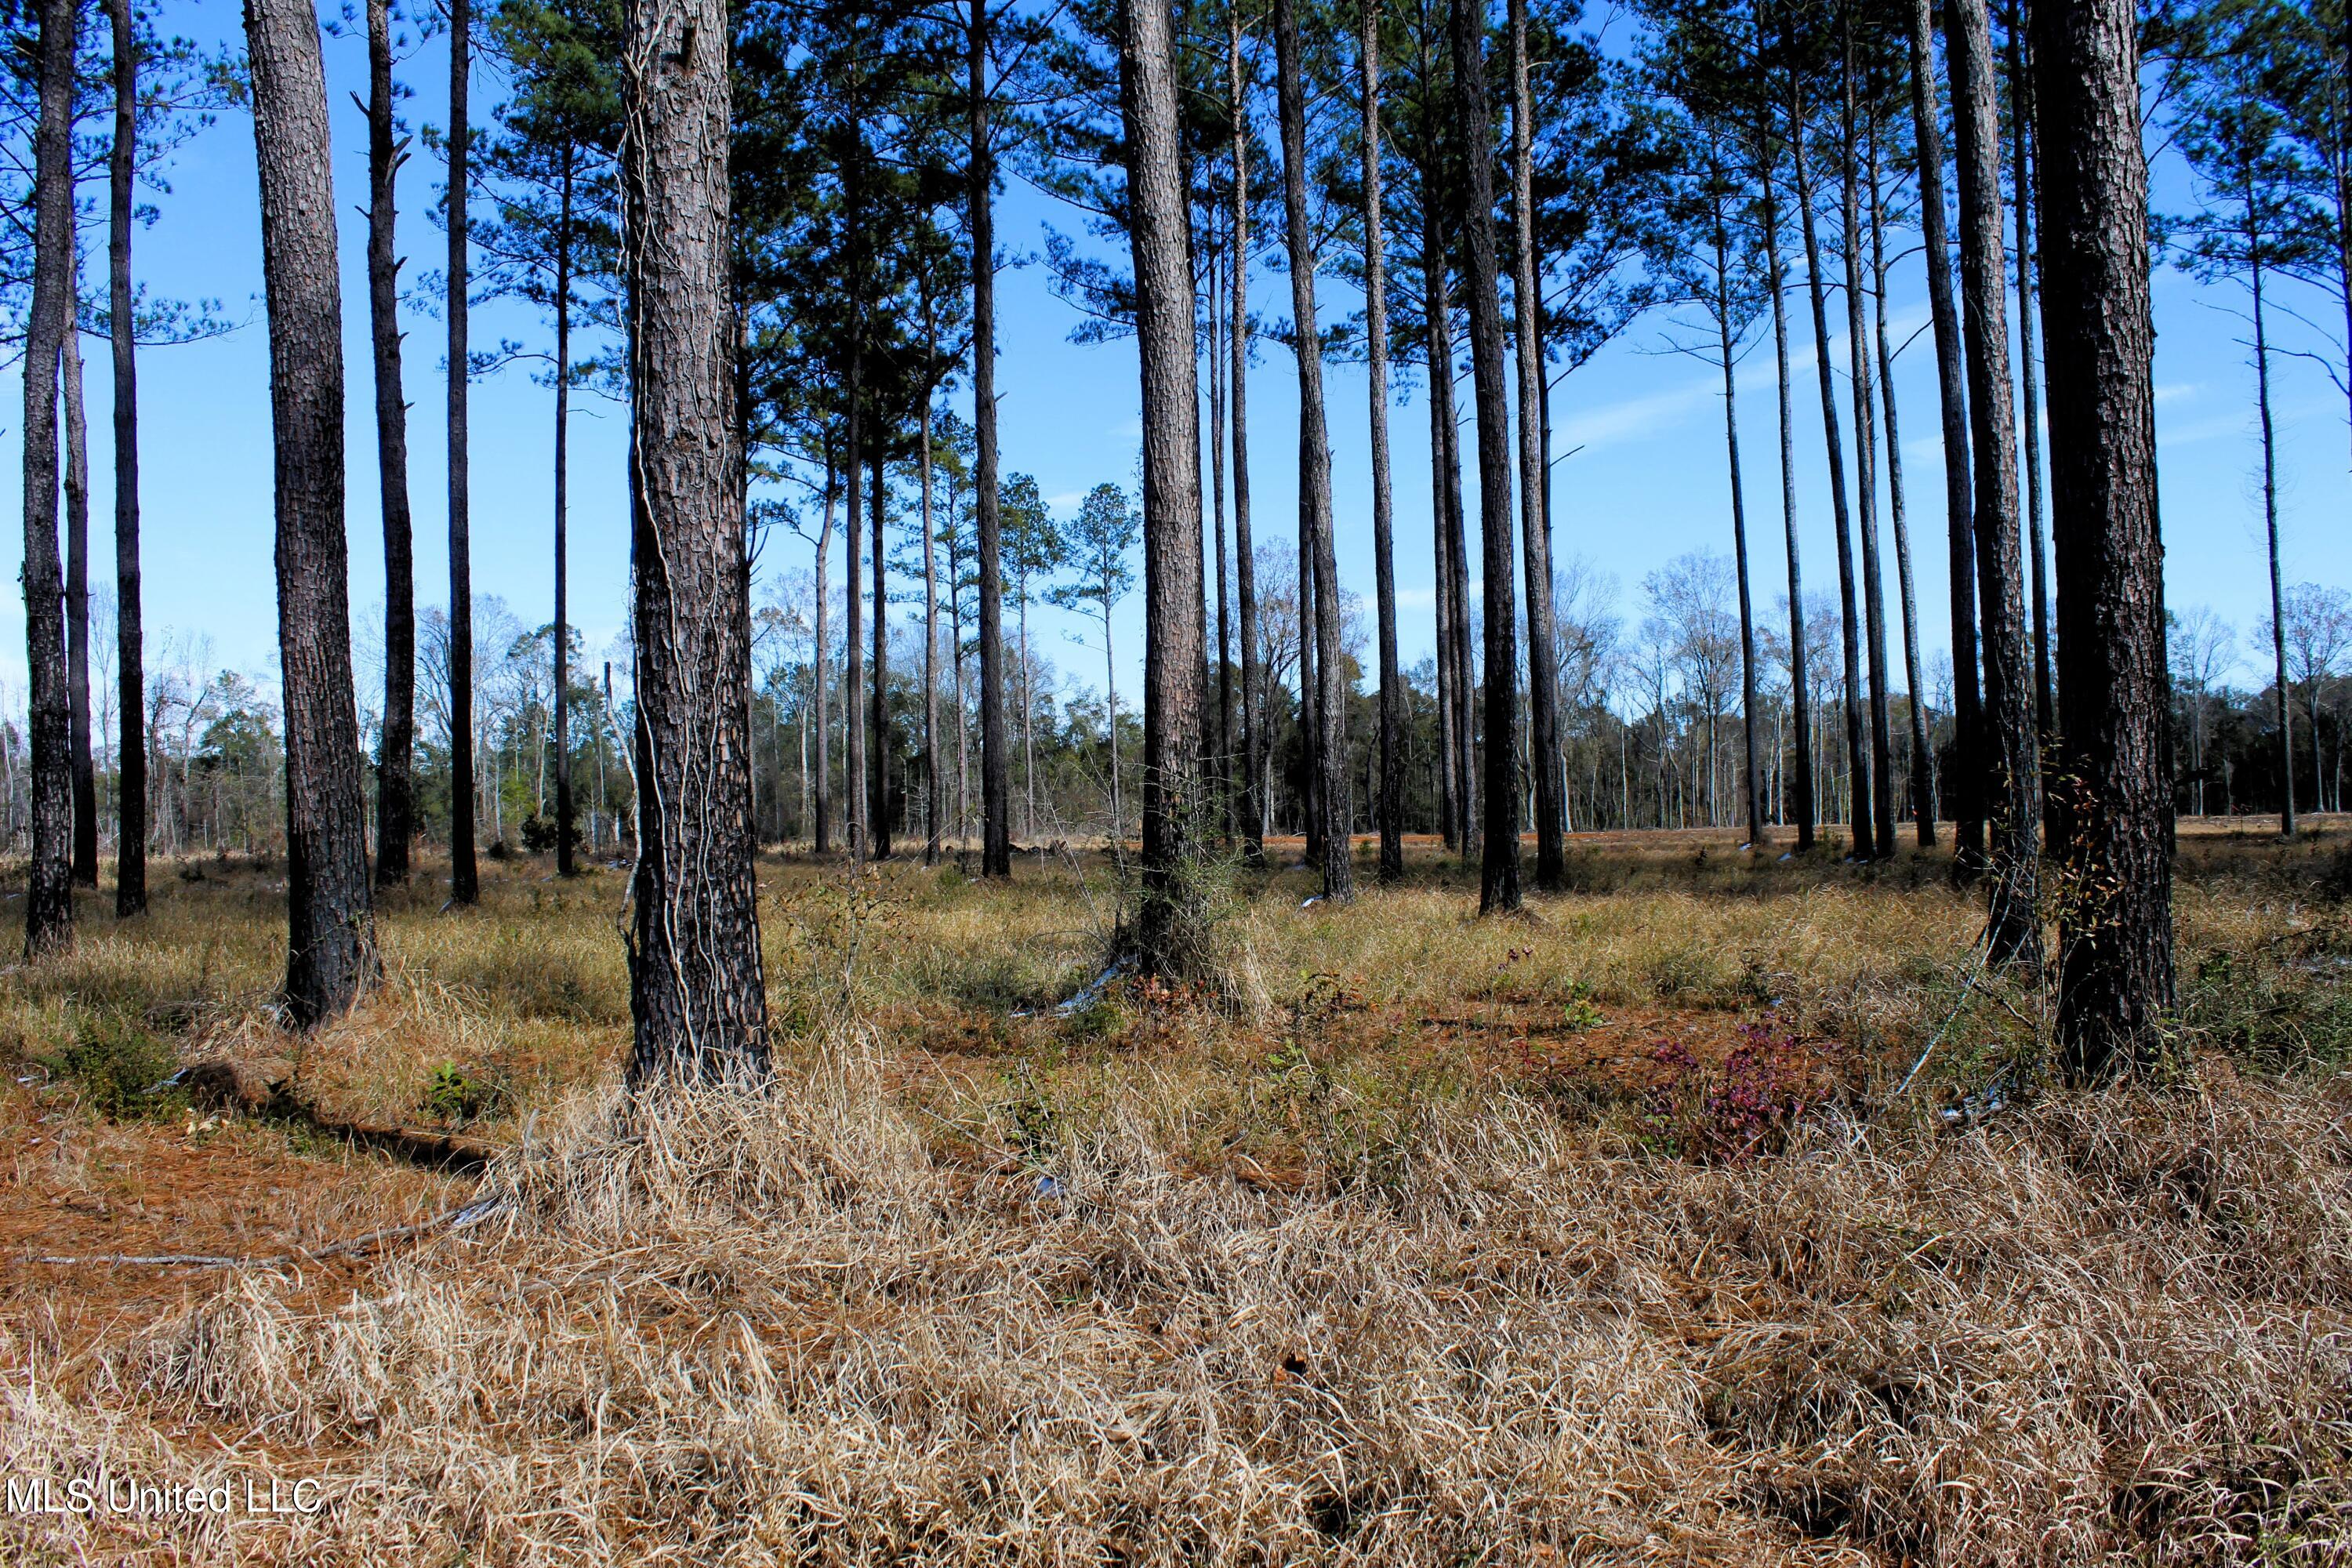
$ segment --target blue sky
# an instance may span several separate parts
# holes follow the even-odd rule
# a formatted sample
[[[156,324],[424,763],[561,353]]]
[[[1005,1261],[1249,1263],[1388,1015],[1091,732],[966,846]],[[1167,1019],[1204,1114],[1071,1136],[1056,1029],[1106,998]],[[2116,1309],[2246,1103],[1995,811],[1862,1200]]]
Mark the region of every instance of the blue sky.
[[[266,676],[276,658],[269,427],[251,120],[231,112],[179,153],[158,225],[139,237],[137,276],[156,293],[218,298],[245,328],[215,341],[143,353],[141,366],[145,580],[151,669],[171,637],[208,637],[211,666]],[[1555,403],[1557,470],[1555,552],[1619,583],[1621,614],[1639,620],[1643,576],[1684,552],[1731,548],[1719,377],[1701,363],[1664,351],[1665,321],[1646,321],[1559,387]],[[2157,281],[2158,409],[2168,592],[2175,608],[2207,605],[2240,629],[2242,663],[2267,602],[2252,386],[2234,292],[2203,288],[2167,268]],[[1005,470],[1030,472],[1066,515],[1097,482],[1132,483],[1139,428],[1132,345],[1076,346],[1066,340],[1076,317],[1048,291],[1041,267],[1020,267],[1000,285],[1001,427]],[[476,592],[500,595],[528,624],[548,618],[551,395],[515,368],[475,385],[472,402],[473,543]],[[363,273],[364,127],[351,95],[364,89],[363,40],[348,35],[326,42],[342,237],[352,595],[355,620],[380,622],[383,593]],[[2346,523],[2352,459],[2345,402],[2316,365],[2284,356],[2274,364],[2287,581],[2352,582]],[[593,658],[603,656],[625,617],[625,420],[615,406],[576,398],[572,429],[572,601]],[[1896,363],[1924,648],[1948,646],[1933,346],[1920,331]],[[405,369],[420,605],[447,601],[440,322],[411,315]],[[1392,416],[1402,647],[1410,665],[1433,643],[1426,411],[1417,384]],[[1280,352],[1264,354],[1250,381],[1254,518],[1262,542],[1295,538],[1296,371]],[[1341,575],[1370,604],[1371,578],[1366,385],[1360,369],[1336,364],[1327,374]],[[1769,339],[1745,363],[1739,411],[1760,613],[1785,584]],[[1809,593],[1834,592],[1834,544],[1804,310],[1797,310],[1797,482]],[[88,341],[93,481],[93,584],[112,582],[108,386],[104,344]],[[436,266],[445,241],[425,217],[437,169],[422,156],[403,173],[402,239],[411,275]],[[1000,203],[1000,243],[1016,255],[1042,251],[1045,222],[1076,227],[1076,215],[1016,184]],[[436,39],[403,62],[411,120],[440,121],[447,59]],[[22,597],[0,595],[0,686],[7,710],[22,708],[24,650]],[[226,0],[168,6],[163,26],[211,43],[235,38],[240,13]],[[20,385],[12,368],[0,384],[0,485],[18,496]],[[1043,607],[1032,616],[1076,679],[1098,680],[1098,658],[1068,640],[1084,623]],[[1927,320],[1920,263],[1909,249],[1889,290],[1898,340]],[[476,310],[476,344],[541,332],[528,310],[496,304]],[[1130,701],[1140,686],[1140,593],[1122,608],[1120,689]],[[763,573],[808,568],[809,546],[780,536],[763,557]],[[2158,205],[2187,202],[2186,175],[2168,160],[2157,167]],[[21,529],[0,530],[0,558],[13,581],[21,557]],[[1253,297],[1266,310],[1287,299],[1279,276],[1260,275]],[[1357,303],[1341,283],[1324,283],[1325,310],[1337,316]],[[501,94],[487,75],[475,87],[478,115]]]

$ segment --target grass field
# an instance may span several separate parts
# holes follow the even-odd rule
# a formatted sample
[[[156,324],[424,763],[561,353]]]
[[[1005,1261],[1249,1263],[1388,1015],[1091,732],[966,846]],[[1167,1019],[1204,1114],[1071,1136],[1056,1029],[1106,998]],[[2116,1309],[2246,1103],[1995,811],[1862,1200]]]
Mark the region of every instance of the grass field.
[[[2331,818],[2293,845],[2221,822],[2183,826],[2178,912],[2184,1010],[2165,1072],[2147,1085],[2079,1094],[2044,1081],[2047,998],[1973,962],[1979,910],[1928,855],[1874,868],[1744,854],[1727,832],[1579,837],[1568,892],[1512,921],[1474,921],[1475,870],[1416,845],[1408,885],[1329,908],[1298,868],[1229,875],[1220,984],[1176,994],[1115,982],[1087,1005],[1124,894],[1102,857],[1024,858],[1009,888],[901,861],[861,876],[793,856],[761,858],[762,924],[781,1078],[774,1096],[628,1111],[617,1096],[629,1028],[619,868],[562,882],[530,859],[487,865],[481,907],[451,913],[429,877],[379,909],[387,981],[355,1016],[306,1041],[278,1030],[269,1000],[283,961],[282,866],[205,861],[165,871],[150,917],[118,927],[89,894],[75,954],[0,978],[8,1083],[0,1117],[0,1477],[232,1483],[227,1514],[0,1512],[0,1563],[909,1564],[2346,1562],[2352,1540],[2352,820]],[[307,1480],[318,1512],[252,1512],[246,1498]],[[163,1254],[239,1259],[226,1268],[131,1262]]]

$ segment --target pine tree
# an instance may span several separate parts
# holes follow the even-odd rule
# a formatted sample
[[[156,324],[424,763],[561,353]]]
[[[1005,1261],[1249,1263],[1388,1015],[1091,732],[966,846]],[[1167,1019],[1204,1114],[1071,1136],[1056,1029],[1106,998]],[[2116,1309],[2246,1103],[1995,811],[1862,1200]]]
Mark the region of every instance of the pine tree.
[[[1178,977],[1197,973],[1208,957],[1199,869],[1202,805],[1199,790],[1201,541],[1193,294],[1179,126],[1178,78],[1170,12],[1157,4],[1124,5],[1123,94],[1128,123],[1130,243],[1134,267],[1142,397],[1146,619],[1142,898],[1132,941],[1145,972]]]
[[[1965,883],[1982,871],[1985,849],[1980,784],[1985,774],[1979,681],[1973,494],[1970,464],[1962,458],[1969,441],[1964,342],[1951,280],[1940,120],[1931,32],[1930,0],[1908,0],[1908,46],[1914,134],[1921,201],[1920,223],[1937,362],[1946,486],[1950,634],[1954,691],[1954,764],[1942,782],[1955,824],[1954,878]]]
[[[2157,504],[2147,168],[2142,146],[2136,7],[2126,0],[2034,7],[2034,66],[2045,130],[2039,175],[2053,461],[2053,516],[2059,594],[2059,670],[2062,858],[2071,870],[2060,912],[2060,984],[2055,1032],[2069,1074],[2082,1079],[2156,1061],[2162,1021],[2176,1005],[2170,889],[2172,789],[2166,763],[2168,690],[2161,541]]]
[[[765,991],[758,930],[749,746],[750,647],[749,576],[734,420],[733,330],[727,303],[730,262],[728,159],[729,86],[726,15],[722,0],[696,0],[660,9],[631,0],[624,11],[623,239],[630,315],[639,854],[634,890],[630,973],[635,1037],[628,1081],[638,1093],[674,1084],[756,1082],[769,1071]]]
[[[132,0],[109,0],[112,34],[113,130],[109,159],[109,328],[113,375],[113,435],[119,728],[116,916],[128,919],[146,910],[147,751],[140,531],[140,483],[136,351],[131,252],[141,55]]]
[[[277,567],[285,720],[289,952],[284,998],[292,1019],[306,1027],[343,1014],[377,973],[351,654],[344,489],[341,322],[328,115],[317,21],[308,0],[251,0],[246,14],[259,175],[276,475]]]
[[[1517,657],[1511,527],[1512,468],[1494,213],[1492,121],[1485,60],[1483,0],[1452,0],[1450,27],[1455,130],[1466,153],[1467,292],[1477,418],[1484,598],[1485,811],[1480,913],[1514,912],[1521,904],[1518,780],[1511,748]]]
[[[1984,721],[1990,738],[1984,755],[1992,876],[1987,951],[1994,961],[2038,970],[2043,956],[2038,904],[2039,772],[2022,587],[2019,580],[2020,527],[2014,423],[2011,402],[1992,55],[1985,0],[1946,0],[1947,51],[1952,80],[1975,512],[1974,534],[1983,637]]]
[[[470,374],[468,205],[470,173],[469,91],[473,25],[470,0],[447,0],[450,37],[449,125],[447,129],[448,179],[445,189],[446,365],[446,438],[447,452],[448,543],[450,582],[448,685],[451,695],[451,904],[464,908],[478,900],[476,847],[473,608],[470,563],[469,410],[467,399]]]
[[[376,885],[401,886],[408,878],[416,827],[415,769],[415,619],[413,534],[407,474],[407,406],[403,383],[396,243],[396,177],[406,153],[396,121],[390,0],[368,0],[366,10],[370,88],[366,109],[369,131],[368,280],[380,501],[386,581],[385,686],[378,771]]]
[[[62,585],[58,552],[58,373],[64,340],[74,328],[71,128],[79,7],[75,0],[39,0],[37,55],[38,109],[34,138],[34,274],[23,375],[25,452],[23,462],[24,581],[27,623],[32,858],[26,899],[26,954],[29,960],[72,947],[71,842],[73,811]]]
[[[1315,279],[1318,264],[1307,214],[1304,63],[1294,0],[1274,0],[1277,87],[1284,172],[1284,200],[1293,310],[1293,335],[1300,381],[1299,487],[1302,557],[1301,696],[1310,730],[1310,822],[1319,828],[1320,866],[1324,898],[1344,902],[1353,896],[1351,818],[1347,785],[1345,657],[1340,647],[1340,608],[1331,513],[1330,458],[1322,387],[1323,344],[1317,311]],[[1318,656],[1311,668],[1305,651],[1311,647]]]

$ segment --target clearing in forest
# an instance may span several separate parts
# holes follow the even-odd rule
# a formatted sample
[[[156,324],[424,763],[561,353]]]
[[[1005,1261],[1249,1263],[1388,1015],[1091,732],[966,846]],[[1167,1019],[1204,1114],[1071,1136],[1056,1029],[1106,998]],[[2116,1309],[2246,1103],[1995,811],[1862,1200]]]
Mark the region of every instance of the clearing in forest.
[[[388,980],[353,1016],[298,1043],[271,1019],[284,931],[279,867],[191,861],[132,924],[87,908],[76,954],[0,980],[11,1079],[0,1102],[0,1471],[63,1502],[76,1477],[234,1486],[228,1513],[0,1512],[7,1555],[34,1563],[1966,1563],[2341,1559],[2352,1531],[2352,862],[2340,819],[2291,845],[2219,823],[2183,829],[2178,915],[2185,1003],[2173,1069],[2154,1085],[2071,1094],[2041,1079],[2042,997],[1974,962],[1979,908],[1930,856],[1870,868],[1744,855],[1727,832],[1574,839],[1568,894],[1533,897],[1528,919],[1475,921],[1475,869],[1416,843],[1406,885],[1324,906],[1307,870],[1234,871],[1220,919],[1225,983],[1194,995],[1113,983],[1083,1006],[1123,890],[1098,856],[1023,857],[1009,888],[900,859],[872,871],[763,855],[761,916],[781,1069],[773,1096],[622,1111],[616,1086],[630,1032],[615,868],[562,881],[525,858],[487,865],[480,909],[443,913],[432,867],[379,910]],[[259,1500],[307,1480],[317,1512],[250,1512]],[[233,1268],[127,1262],[163,1255],[247,1259]]]

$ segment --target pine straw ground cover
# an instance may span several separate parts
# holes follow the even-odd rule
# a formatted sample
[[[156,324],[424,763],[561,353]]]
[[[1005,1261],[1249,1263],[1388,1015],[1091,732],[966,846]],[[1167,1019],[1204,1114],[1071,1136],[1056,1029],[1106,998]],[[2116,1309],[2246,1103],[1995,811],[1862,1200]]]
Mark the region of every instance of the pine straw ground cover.
[[[318,1516],[159,1521],[0,1516],[0,1552],[39,1562],[1068,1563],[2040,1563],[2352,1561],[2352,1079],[2344,1070],[2351,934],[2329,868],[2221,842],[2189,845],[2181,924],[2195,1065],[2147,1088],[2067,1095],[2017,1072],[2040,1026],[2032,997],[1971,975],[1969,912],[1926,865],[1872,875],[1613,847],[1532,922],[1468,923],[1445,879],[1326,912],[1278,878],[1232,916],[1252,1012],[1129,994],[1062,1020],[1016,1016],[1083,979],[1102,890],[1038,877],[1007,895],[909,871],[872,886],[764,868],[776,1009],[793,1030],[774,1097],[624,1113],[605,1076],[625,1026],[605,885],[562,890],[510,874],[478,917],[394,910],[388,993],[304,1058],[321,1107],[423,1115],[453,1059],[506,1087],[472,1126],[511,1145],[484,1182],[508,1202],[495,1219],[346,1267],[237,1270],[77,1337],[0,1316],[0,1473],[323,1482]],[[184,1056],[257,1047],[268,942],[229,914],[268,890],[222,874],[59,975],[13,975],[0,1021],[58,1081],[23,1089],[53,1140],[224,1137],[121,1098],[100,1112],[88,1065],[142,1027]],[[328,1150],[292,1149],[328,1179],[383,1181]],[[61,1268],[54,1289],[107,1289],[91,1269]],[[505,961],[464,927],[513,933]],[[1933,1037],[1915,1094],[1891,1094]]]

